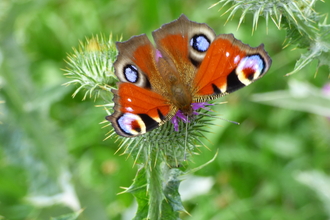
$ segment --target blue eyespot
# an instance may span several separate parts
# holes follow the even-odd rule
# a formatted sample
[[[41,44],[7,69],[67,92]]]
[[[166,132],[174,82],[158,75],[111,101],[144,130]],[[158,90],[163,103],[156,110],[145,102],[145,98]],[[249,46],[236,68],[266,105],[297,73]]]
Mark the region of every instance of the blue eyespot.
[[[124,67],[124,75],[127,81],[132,83],[136,83],[138,80],[138,69],[134,66],[130,64],[129,64]]]
[[[130,113],[124,113],[124,114],[120,116],[117,120],[118,126],[125,134],[130,135],[135,135],[141,132],[141,122],[144,123],[138,115]],[[145,131],[144,132],[145,134]]]
[[[191,38],[190,43],[190,44],[196,51],[200,52],[204,52],[208,49],[210,45],[210,41],[205,35],[201,34],[199,35],[195,35],[195,36]]]
[[[239,73],[243,74],[247,79],[252,80],[256,78],[261,76],[263,72],[265,64],[261,56],[257,54],[255,55],[251,55],[243,58],[240,62],[236,70]]]

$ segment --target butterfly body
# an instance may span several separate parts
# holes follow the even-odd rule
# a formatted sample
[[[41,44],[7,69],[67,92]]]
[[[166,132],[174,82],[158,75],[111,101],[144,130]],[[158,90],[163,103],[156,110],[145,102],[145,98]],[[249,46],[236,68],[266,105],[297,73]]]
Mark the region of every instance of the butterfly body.
[[[225,95],[250,84],[265,74],[271,65],[271,60],[261,45],[255,49],[234,38],[233,34],[223,34],[216,36],[213,30],[207,25],[190,21],[183,14],[179,19],[164,25],[152,33],[156,46],[155,48],[145,34],[134,37],[125,42],[115,44],[119,52],[114,64],[115,72],[119,80],[118,90],[113,90],[115,107],[112,115],[106,117],[112,124],[118,134],[127,137],[134,137],[145,133],[160,126],[169,120],[180,110],[184,115],[189,116],[193,115],[193,103],[205,102]]]

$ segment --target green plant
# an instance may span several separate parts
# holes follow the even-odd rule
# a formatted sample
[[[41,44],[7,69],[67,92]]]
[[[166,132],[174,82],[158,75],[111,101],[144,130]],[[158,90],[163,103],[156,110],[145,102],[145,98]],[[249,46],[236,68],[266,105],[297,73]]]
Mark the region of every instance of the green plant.
[[[106,132],[111,129],[107,124],[99,124],[108,113],[103,110],[111,111],[111,88],[117,80],[111,77],[112,65],[116,52],[108,33],[122,34],[124,41],[134,34],[147,33],[185,13],[191,20],[208,23],[218,33],[234,33],[236,37],[255,47],[262,42],[274,61],[270,73],[257,83],[222,99],[228,104],[213,106],[214,115],[241,122],[240,127],[212,117],[213,126],[207,126],[203,132],[209,141],[202,140],[210,150],[203,147],[197,148],[198,155],[191,156],[192,163],[184,162],[184,167],[172,168],[178,174],[192,172],[218,153],[213,162],[195,172],[194,176],[186,175],[180,183],[180,194],[184,208],[189,214],[181,213],[180,218],[189,220],[230,219],[262,220],[266,219],[321,220],[329,218],[329,193],[330,148],[329,98],[322,88],[329,83],[327,66],[319,67],[316,60],[289,77],[282,76],[292,71],[300,55],[309,53],[309,44],[303,49],[299,49],[297,42],[283,48],[287,21],[282,14],[280,31],[271,22],[273,18],[279,24],[275,14],[269,14],[266,35],[264,29],[266,17],[262,14],[257,21],[258,29],[253,28],[253,36],[249,35],[256,11],[245,11],[242,4],[228,2],[224,9],[236,8],[236,13],[224,27],[225,17],[216,12],[216,7],[206,10],[215,0],[163,1],[144,0],[140,1],[128,0],[124,3],[117,1],[88,0],[8,1],[0,1],[0,197],[0,219],[32,220],[47,219],[58,216],[54,219],[108,220],[131,219],[134,214],[134,200],[131,193],[117,194],[122,186],[128,186],[123,191],[131,191],[136,185],[145,183],[145,179],[131,181],[137,168],[143,167],[143,154],[134,162],[139,147],[123,156],[115,154],[121,141],[112,136],[103,142]],[[64,58],[73,45],[77,45],[78,39],[87,39],[83,46],[96,37],[96,33],[107,33],[98,38],[99,43],[104,41],[105,47],[112,46],[113,50],[89,54],[96,60],[103,60],[97,56],[109,57],[103,62],[101,75],[94,74],[92,78],[72,74],[70,80],[63,77]],[[298,5],[312,5],[301,11],[311,11],[319,21],[313,24],[320,29],[311,29],[298,19],[297,24],[307,28],[307,34],[319,33],[322,39],[328,39],[327,24],[321,13],[328,13],[330,1],[292,1]],[[133,191],[139,202],[146,198],[145,188],[141,187],[141,191]],[[291,23],[288,29],[297,30],[294,19],[284,11]],[[86,47],[79,50],[81,56],[96,49]],[[80,64],[90,68],[94,65],[82,59]],[[65,87],[61,85],[73,80],[77,82]],[[327,62],[326,53],[321,52],[318,58],[323,57]],[[300,12],[296,10],[292,13],[296,19]],[[143,168],[137,177],[146,175]],[[241,19],[240,30],[234,30]],[[173,182],[173,193],[179,182]],[[303,37],[302,42],[315,40]],[[209,181],[207,188],[203,183],[204,179]],[[196,194],[197,189],[203,189],[203,193]],[[257,1],[256,6],[268,1]],[[131,148],[123,146],[121,152]],[[313,75],[318,67],[318,76]],[[303,15],[313,20],[313,16]],[[102,108],[94,108],[95,103]],[[83,85],[79,92],[74,91]],[[273,1],[278,4],[284,1]],[[70,98],[75,93],[75,99]]]
[[[132,139],[119,138],[121,148],[124,148],[124,153],[135,158],[134,162],[139,168],[133,184],[124,191],[133,194],[138,203],[138,210],[134,219],[179,219],[179,212],[186,212],[182,204],[178,188],[184,174],[193,172],[185,167],[191,155],[196,153],[196,143],[203,145],[202,138],[205,131],[205,125],[210,125],[212,116],[205,113],[200,115],[192,123],[182,124],[178,132],[174,131],[170,123],[140,137]],[[259,16],[265,16],[267,26],[269,16],[280,30],[283,25],[287,32],[287,44],[294,44],[300,48],[308,47],[309,51],[301,56],[291,74],[300,70],[314,59],[319,59],[319,65],[330,64],[324,60],[329,56],[328,31],[329,26],[319,22],[321,18],[312,8],[314,2],[303,1],[299,2],[287,1],[237,1],[223,0],[212,6],[223,3],[228,5],[231,1],[233,5],[224,13],[229,13],[228,20],[232,18],[237,11],[241,9],[242,11],[238,26],[243,22],[247,13],[253,13],[253,21],[252,30],[255,31],[257,27]],[[101,93],[108,97],[110,96],[109,88],[114,88],[115,77],[109,64],[115,59],[115,51],[112,41],[103,37],[95,37],[80,46],[80,50],[74,50],[74,54],[68,57],[70,69],[66,70],[68,75],[75,79],[65,84],[80,83],[74,95],[82,88],[86,88],[85,98],[87,93],[97,96]],[[115,133],[110,133],[108,137],[113,137]],[[107,104],[103,106],[108,108],[112,104]],[[109,97],[104,100],[109,103]],[[112,83],[107,83],[106,79]]]
[[[260,16],[265,17],[267,27],[270,18],[274,23],[278,29],[284,28],[286,31],[286,47],[290,45],[294,45],[298,48],[308,48],[307,52],[301,55],[300,59],[296,63],[294,70],[286,75],[296,73],[314,60],[318,60],[318,67],[325,65],[330,66],[329,62],[330,54],[330,26],[327,22],[327,14],[320,14],[314,10],[314,6],[317,0],[308,1],[308,0],[297,1],[285,0],[267,0],[263,1],[249,0],[221,0],[212,6],[213,7],[221,3],[224,6],[231,3],[232,5],[224,14],[229,13],[227,21],[234,17],[234,16],[237,11],[241,11],[238,27],[239,27],[248,13],[254,14],[253,15],[252,31],[256,30]]]

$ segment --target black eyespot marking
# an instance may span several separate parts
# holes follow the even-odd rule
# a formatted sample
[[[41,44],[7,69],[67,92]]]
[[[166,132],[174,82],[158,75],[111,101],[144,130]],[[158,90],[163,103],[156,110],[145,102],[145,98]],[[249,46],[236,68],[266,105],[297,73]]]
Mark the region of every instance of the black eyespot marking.
[[[157,112],[160,119],[163,120],[166,118],[164,116],[159,109],[157,109]]]
[[[234,69],[227,77],[227,90],[226,92],[230,93],[235,91],[245,86],[238,78],[237,73],[236,75],[236,70]]]
[[[200,66],[201,62],[199,62],[190,57],[190,60],[193,65],[197,68]]]
[[[135,83],[137,82],[139,77],[138,73],[138,69],[133,65],[129,64],[127,65],[123,68],[123,72],[125,77],[128,82]]]
[[[137,114],[139,115],[141,119],[144,123],[146,127],[146,131],[149,131],[157,127],[158,127],[159,123],[150,117],[149,115],[145,114]]]
[[[247,79],[250,79],[248,80],[252,81],[254,77],[254,74],[248,74]]]
[[[147,89],[151,89],[151,85],[149,80],[146,80],[144,87]]]
[[[220,94],[221,92],[221,91],[216,85],[212,83],[212,87],[215,94]]]
[[[201,34],[191,37],[190,44],[196,51],[201,52],[206,52],[210,45],[210,41],[205,35]]]

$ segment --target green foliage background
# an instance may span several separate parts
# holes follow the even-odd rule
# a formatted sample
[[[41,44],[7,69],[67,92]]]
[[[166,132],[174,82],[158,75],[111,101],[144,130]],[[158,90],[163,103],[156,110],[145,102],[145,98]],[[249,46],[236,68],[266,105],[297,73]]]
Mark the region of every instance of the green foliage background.
[[[237,31],[238,15],[225,26],[226,16],[221,17],[217,7],[207,9],[215,2],[210,0],[202,1],[193,0],[181,1],[123,0],[119,1],[57,0],[12,1],[0,0],[0,103],[0,136],[0,219],[48,219],[71,213],[81,208],[85,209],[77,219],[129,219],[130,213],[134,213],[133,197],[128,194],[117,195],[121,186],[127,187],[131,184],[137,169],[130,157],[115,155],[118,146],[114,139],[103,140],[110,127],[103,129],[100,123],[106,114],[104,110],[94,106],[104,104],[101,100],[88,99],[82,102],[83,92],[74,99],[70,96],[76,88],[60,86],[67,81],[61,69],[66,67],[64,59],[80,41],[101,33],[126,40],[133,35],[146,33],[150,36],[152,31],[184,14],[191,20],[208,24],[218,33],[233,33],[235,37],[255,47],[262,43],[274,61],[269,72],[262,80],[219,100],[229,102],[214,109],[221,117],[239,122],[240,126],[221,120],[215,122],[218,126],[211,127],[206,144],[211,150],[202,149],[200,155],[192,158],[191,168],[196,167],[210,160],[218,149],[219,154],[215,161],[195,174],[211,178],[214,183],[209,191],[185,201],[185,208],[192,216],[182,213],[182,218],[191,220],[228,219],[330,219],[330,120],[326,116],[330,116],[329,99],[322,93],[322,89],[329,81],[327,68],[321,67],[315,77],[316,61],[290,77],[283,76],[294,69],[295,61],[307,50],[288,48],[283,49],[285,34],[270,23],[267,34],[264,19],[260,19],[257,30],[251,35],[252,16],[248,16]],[[327,13],[330,5],[328,1],[316,3],[316,11]],[[204,186],[197,183],[198,188]]]

